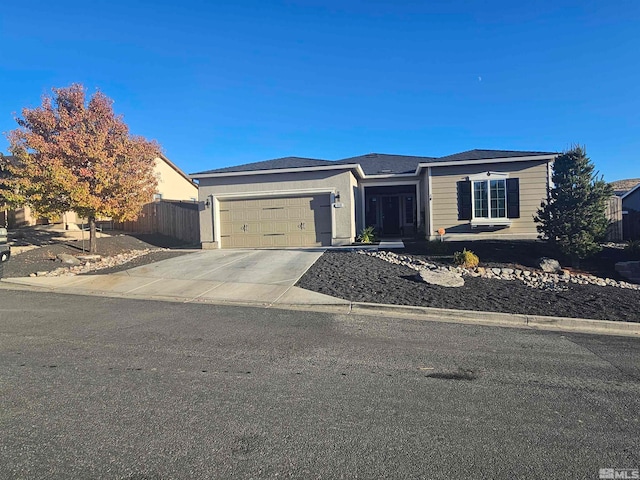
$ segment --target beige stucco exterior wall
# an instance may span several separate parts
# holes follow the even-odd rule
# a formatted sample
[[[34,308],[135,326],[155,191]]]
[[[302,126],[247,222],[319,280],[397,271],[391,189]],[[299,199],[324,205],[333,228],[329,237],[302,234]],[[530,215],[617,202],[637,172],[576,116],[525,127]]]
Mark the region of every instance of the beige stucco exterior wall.
[[[201,241],[204,248],[215,248],[216,234],[214,227],[218,208],[217,201],[221,199],[238,197],[255,198],[271,196],[301,195],[308,193],[340,194],[340,208],[332,208],[333,215],[332,244],[337,245],[349,244],[355,240],[355,195],[357,181],[349,170],[325,170],[321,171],[234,176],[199,179],[199,189]],[[210,207],[204,206],[209,199]]]
[[[350,186],[349,190],[350,196],[350,203],[351,207],[349,208],[351,217],[350,221],[351,225],[350,235],[350,239],[348,243],[354,242],[358,233],[358,227],[356,215],[356,212],[363,211],[359,205],[360,197],[359,192],[358,181],[352,173],[348,171]]]
[[[184,177],[163,160],[159,158],[155,158],[155,173],[158,179],[158,183],[157,192],[162,195],[162,199],[167,200],[190,200],[198,198],[198,189],[196,185]]]
[[[517,162],[437,167],[431,167],[432,202],[431,209],[433,213],[432,229],[437,230],[443,227],[447,232],[447,238],[458,236],[472,236],[478,238],[537,238],[536,224],[533,219],[541,202],[547,198],[548,184],[548,161],[527,161]],[[499,229],[495,231],[487,231],[483,229],[471,229],[468,220],[458,220],[458,213],[457,182],[464,180],[470,175],[482,173],[487,171],[504,173],[508,173],[510,178],[519,178],[520,200],[520,218],[512,219],[511,227]],[[431,232],[430,238],[437,239],[437,233]]]
[[[25,206],[17,208],[13,210],[12,214],[7,216],[12,217],[13,223],[15,227],[28,226],[32,226],[37,224],[37,218],[30,207],[25,205]]]

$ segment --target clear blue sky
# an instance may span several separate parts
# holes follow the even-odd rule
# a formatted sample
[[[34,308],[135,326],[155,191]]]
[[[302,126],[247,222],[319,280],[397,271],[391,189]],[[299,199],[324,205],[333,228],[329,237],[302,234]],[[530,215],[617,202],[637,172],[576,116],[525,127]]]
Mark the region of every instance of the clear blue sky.
[[[56,0],[36,1],[4,1],[0,10],[0,132],[15,128],[14,114],[26,106],[37,107],[42,94],[75,82],[84,84],[91,93],[98,88],[115,101],[115,112],[123,114],[133,133],[158,140],[169,158],[188,173],[207,169],[292,155],[332,160],[370,152],[439,156],[475,148],[558,151],[580,142],[608,181],[640,176],[640,1],[607,0],[545,1],[330,1],[312,0],[268,1]],[[5,136],[0,139],[0,152],[8,149]]]

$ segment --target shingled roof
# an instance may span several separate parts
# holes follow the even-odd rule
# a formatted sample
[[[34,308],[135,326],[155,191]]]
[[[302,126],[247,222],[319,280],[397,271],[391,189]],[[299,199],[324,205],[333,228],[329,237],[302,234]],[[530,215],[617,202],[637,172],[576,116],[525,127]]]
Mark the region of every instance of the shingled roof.
[[[504,158],[526,157],[533,156],[554,155],[558,152],[523,151],[497,150],[485,150],[476,149],[458,153],[435,159],[436,162],[465,161]]]
[[[327,166],[335,165],[336,162],[326,160],[305,158],[301,157],[284,157],[276,159],[256,162],[241,165],[222,168],[205,171],[192,174],[193,175],[220,173],[243,172],[266,170],[270,170]]]
[[[412,156],[389,154],[385,154],[371,153],[359,156],[353,157],[333,162],[339,164],[359,164],[366,175],[393,174],[414,173],[419,163],[429,162],[436,159],[429,157]]]
[[[410,156],[406,155],[372,153],[333,161],[298,157],[287,157],[216,169],[195,173],[191,176],[228,173],[254,172],[268,170],[293,169],[301,169],[315,167],[336,167],[342,165],[360,165],[365,175],[408,174],[415,172],[419,164],[424,163],[457,162],[462,163],[477,160],[488,160],[502,158],[510,158],[555,155],[555,152],[496,150],[482,150],[476,149],[443,157]]]

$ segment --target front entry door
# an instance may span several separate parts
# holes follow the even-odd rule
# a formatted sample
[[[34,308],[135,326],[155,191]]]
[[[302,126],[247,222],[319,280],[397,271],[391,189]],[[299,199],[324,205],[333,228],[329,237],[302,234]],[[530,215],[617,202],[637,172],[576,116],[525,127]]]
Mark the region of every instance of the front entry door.
[[[400,233],[399,196],[382,196],[382,202],[383,206],[382,211],[382,227],[384,235],[399,235]]]

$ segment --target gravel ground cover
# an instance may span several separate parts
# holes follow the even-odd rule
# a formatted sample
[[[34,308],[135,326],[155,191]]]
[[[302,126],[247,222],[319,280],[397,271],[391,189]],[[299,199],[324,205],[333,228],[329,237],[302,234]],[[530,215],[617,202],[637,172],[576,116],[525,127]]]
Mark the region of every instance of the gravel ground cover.
[[[570,260],[544,242],[540,241],[492,241],[485,240],[463,242],[455,241],[443,242],[405,241],[406,248],[402,250],[403,253],[425,257],[432,257],[434,253],[452,256],[454,252],[461,251],[465,248],[473,252],[480,257],[481,265],[487,267],[538,268],[538,261],[540,257],[549,257],[559,260],[563,268],[579,273],[591,274],[604,278],[623,280],[615,270],[615,263],[621,261],[632,260],[623,249],[612,246],[605,246],[601,252],[587,259],[581,261],[579,268],[572,268]],[[433,251],[437,248],[437,252]]]
[[[547,291],[531,288],[517,281],[465,277],[465,286],[452,288],[429,285],[415,280],[415,270],[399,265],[392,264],[378,258],[347,251],[327,251],[296,284],[300,287],[351,301],[470,310],[636,322],[640,322],[640,291],[590,285],[567,285],[567,290],[559,292]],[[525,266],[531,268],[535,257],[543,251],[535,242],[494,245],[498,242],[488,242],[485,246],[475,241],[473,251],[479,253],[482,266]],[[618,278],[613,269],[607,265],[607,257],[624,254],[609,251],[603,252],[603,256],[584,263],[582,271],[594,274],[608,273],[609,278]],[[431,256],[420,244],[407,246],[403,253],[438,262],[437,257]]]
[[[179,248],[184,244],[172,238],[160,235],[135,235],[118,234],[113,236],[97,238],[97,244],[98,254],[104,257],[108,257],[137,250],[150,250],[147,254],[135,258],[124,264],[92,272],[103,274],[116,272],[182,255],[188,252],[174,249]],[[48,272],[65,266],[56,256],[60,254],[83,255],[83,242],[79,240],[71,240],[51,242],[41,242],[38,238],[36,244],[42,245],[15,255],[5,264],[3,277],[25,277],[38,272]],[[30,238],[20,239],[20,245],[29,245]],[[88,240],[84,241],[84,250],[88,249]]]

